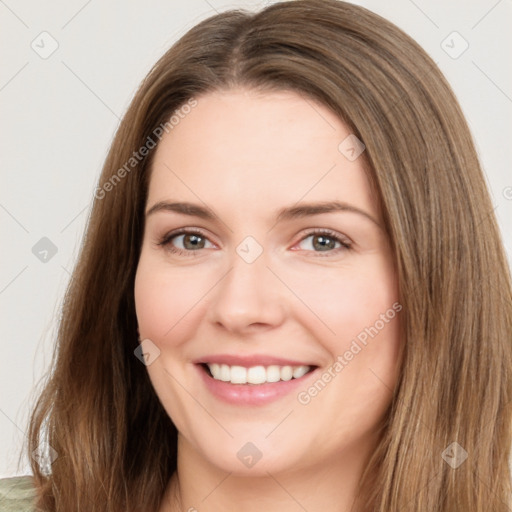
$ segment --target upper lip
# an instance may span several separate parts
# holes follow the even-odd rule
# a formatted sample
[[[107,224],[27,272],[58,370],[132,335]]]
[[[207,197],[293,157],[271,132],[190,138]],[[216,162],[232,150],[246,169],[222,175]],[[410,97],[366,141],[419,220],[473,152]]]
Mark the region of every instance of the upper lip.
[[[284,366],[315,366],[313,364],[285,358],[268,355],[242,355],[216,354],[202,357],[194,361],[195,364],[203,364],[210,363],[225,364],[231,366],[241,366],[247,368],[257,366],[269,366],[273,365]]]

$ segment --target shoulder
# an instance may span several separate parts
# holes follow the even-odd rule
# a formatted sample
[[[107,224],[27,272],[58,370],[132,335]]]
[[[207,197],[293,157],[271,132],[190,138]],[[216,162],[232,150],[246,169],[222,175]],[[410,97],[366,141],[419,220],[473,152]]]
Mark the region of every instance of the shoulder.
[[[5,478],[0,479],[0,512],[36,512],[34,504],[36,496],[36,491],[33,484],[33,480],[32,476],[23,476],[19,477]]]

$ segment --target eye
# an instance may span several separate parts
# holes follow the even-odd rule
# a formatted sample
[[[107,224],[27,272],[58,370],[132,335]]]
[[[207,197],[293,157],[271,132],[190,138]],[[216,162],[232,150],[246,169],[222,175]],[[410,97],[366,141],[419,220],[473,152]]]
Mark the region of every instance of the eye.
[[[200,232],[196,230],[187,230],[183,229],[177,232],[172,232],[165,235],[158,244],[159,246],[163,246],[172,253],[189,256],[195,256],[194,252],[197,252],[202,249],[213,247],[213,244]]]
[[[299,242],[298,246],[304,250],[311,250],[317,253],[322,253],[336,254],[342,251],[349,250],[351,247],[351,242],[346,238],[332,231],[323,229],[325,230],[316,230],[310,233]],[[323,256],[323,254],[318,255]]]
[[[166,248],[169,252],[185,256],[196,256],[200,250],[215,247],[203,233],[197,230],[187,229],[180,230],[166,234],[157,244]],[[351,249],[351,241],[333,231],[323,229],[310,232],[298,243],[299,249],[314,252],[318,256],[327,256]]]

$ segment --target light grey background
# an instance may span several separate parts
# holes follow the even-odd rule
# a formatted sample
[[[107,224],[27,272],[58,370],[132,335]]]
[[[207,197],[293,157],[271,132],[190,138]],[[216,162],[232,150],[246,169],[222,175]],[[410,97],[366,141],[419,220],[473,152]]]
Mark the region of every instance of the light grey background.
[[[0,0],[0,48],[2,65],[0,71],[2,185],[0,189],[0,219],[2,246],[0,272],[1,340],[0,377],[0,477],[29,473],[27,460],[18,461],[36,385],[50,361],[61,299],[77,254],[96,182],[112,137],[140,81],[169,46],[201,19],[229,8],[244,7],[254,11],[271,2],[246,0],[227,3],[214,0],[163,1],[80,0],[51,2]],[[512,0],[395,0],[391,1],[361,0],[357,2],[397,24],[419,42],[436,61],[449,80],[469,121],[489,184],[508,254],[512,260],[512,173],[510,169],[512,137],[512,75],[510,63]],[[55,255],[41,247],[35,245],[45,236],[58,248]],[[56,52],[47,55],[57,43]]]

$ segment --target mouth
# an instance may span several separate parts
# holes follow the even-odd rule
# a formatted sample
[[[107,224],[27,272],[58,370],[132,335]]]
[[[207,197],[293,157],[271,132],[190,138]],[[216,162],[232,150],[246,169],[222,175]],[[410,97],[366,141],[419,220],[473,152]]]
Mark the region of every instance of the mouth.
[[[263,406],[281,399],[290,399],[289,397],[307,388],[316,377],[320,370],[319,366],[298,364],[290,365],[279,365],[275,364],[250,366],[230,365],[223,363],[197,362],[195,366],[208,394],[212,397],[232,406],[245,407]]]
[[[199,364],[207,375],[215,380],[236,385],[250,385],[257,386],[265,384],[283,382],[299,379],[318,368],[313,365],[299,365],[295,366],[289,365],[269,365],[267,366],[259,365],[248,367],[237,365],[233,365],[214,363],[201,363]]]

